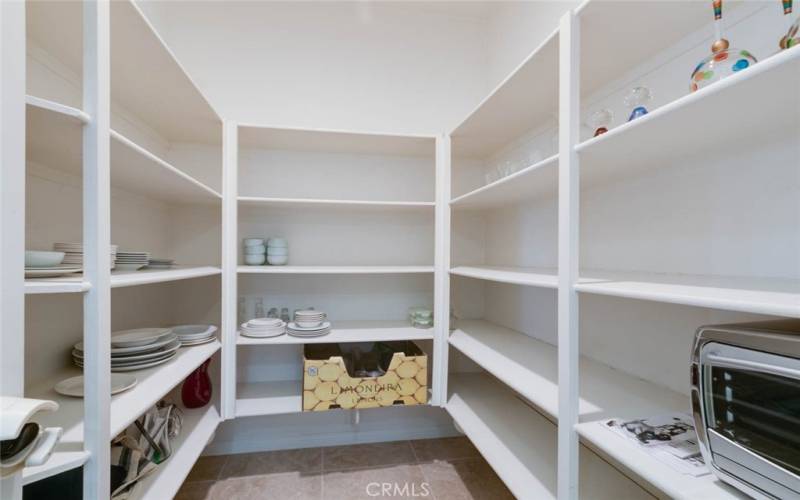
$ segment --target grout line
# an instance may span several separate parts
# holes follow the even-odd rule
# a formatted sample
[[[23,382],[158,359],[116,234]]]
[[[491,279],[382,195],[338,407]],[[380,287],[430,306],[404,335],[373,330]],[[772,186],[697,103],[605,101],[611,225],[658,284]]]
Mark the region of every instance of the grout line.
[[[420,463],[419,457],[413,444],[413,441],[409,440],[410,441],[407,441],[412,451],[415,461],[416,465]]]

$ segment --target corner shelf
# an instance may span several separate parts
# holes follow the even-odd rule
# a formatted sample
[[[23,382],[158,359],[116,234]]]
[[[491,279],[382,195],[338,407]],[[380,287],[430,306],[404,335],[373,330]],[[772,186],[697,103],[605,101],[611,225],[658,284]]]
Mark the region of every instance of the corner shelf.
[[[73,293],[83,293],[87,291],[91,288],[91,283],[84,280],[82,274],[77,273],[77,277],[71,277],[67,276],[63,277],[46,279],[25,279],[24,289],[25,295],[34,294],[50,294]]]
[[[82,450],[76,451],[68,451],[57,445],[56,449],[44,465],[33,467],[24,467],[22,475],[22,481],[23,485],[32,483],[60,473],[80,467],[89,459],[90,453]]]
[[[332,321],[331,332],[325,336],[306,338],[294,337],[287,334],[276,337],[262,339],[247,337],[237,333],[237,345],[270,345],[299,344],[337,343],[360,342],[381,342],[405,340],[433,340],[434,328],[426,329],[413,328],[407,321],[366,321]]]
[[[267,265],[263,266],[238,266],[238,274],[318,274],[322,275],[329,274],[422,274],[434,272],[434,266],[270,266]]]
[[[89,124],[92,118],[82,110],[77,108],[46,99],[30,95],[26,95],[26,106],[31,107],[38,108],[41,110],[56,113],[74,119],[83,124]]]
[[[222,195],[126,137],[115,130],[111,130],[111,168],[112,186],[162,201],[169,204],[220,204]]]
[[[235,417],[242,417],[297,413],[302,411],[302,380],[291,380],[289,381],[252,382],[241,382],[237,384],[237,393],[235,407]]]
[[[578,292],[613,296],[743,312],[800,318],[800,280],[773,278],[729,277],[650,273],[618,272],[587,272],[583,273],[575,287]]]
[[[180,267],[169,269],[146,269],[135,271],[111,271],[111,288],[118,288],[183,280],[210,276],[221,275],[221,268],[202,265],[201,267]],[[75,275],[49,279],[26,279],[25,284],[25,294],[80,293],[87,291],[91,288],[91,284],[83,279],[83,274],[77,273]]]
[[[706,152],[742,143],[756,143],[770,136],[796,130],[800,123],[800,100],[795,83],[800,72],[800,50],[787,50],[770,57],[747,69],[697,91],[686,95],[659,108],[638,119],[623,124],[602,135],[587,140],[574,147],[581,157],[581,183],[583,187],[626,176],[643,169],[654,169],[661,165],[678,163],[682,158],[697,157]]]
[[[450,269],[450,274],[456,276],[460,276],[496,282],[539,287],[554,289],[558,288],[558,275],[556,269],[546,268],[541,268],[478,266],[457,266]]]
[[[316,207],[334,207],[374,209],[433,209],[436,202],[408,201],[349,200],[323,199],[291,198],[261,197],[238,196],[238,200],[240,204],[244,204],[265,207],[315,208]]]
[[[111,397],[110,440],[128,426],[145,411],[153,405],[205,361],[220,349],[220,343],[216,340],[207,344],[180,348],[176,356],[170,361],[152,368],[131,372],[138,380],[137,385],[131,389]],[[50,380],[41,386],[31,391],[31,396],[53,400],[59,403],[60,407],[58,411],[42,416],[39,420],[43,425],[64,427],[64,433],[61,440],[61,444],[83,443],[83,399],[64,396],[55,392],[53,386],[61,379],[82,374],[80,369],[71,367],[62,374],[59,380]]]

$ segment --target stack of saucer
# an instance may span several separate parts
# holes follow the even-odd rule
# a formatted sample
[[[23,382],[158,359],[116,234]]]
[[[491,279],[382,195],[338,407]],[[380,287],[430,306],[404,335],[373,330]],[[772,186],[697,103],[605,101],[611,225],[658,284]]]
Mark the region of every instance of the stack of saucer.
[[[326,335],[330,332],[331,323],[326,320],[326,313],[313,310],[299,310],[294,313],[294,322],[289,323],[287,327],[287,333],[292,336],[299,337],[316,337]]]
[[[278,318],[254,318],[241,325],[241,334],[246,337],[263,338],[276,337],[282,335],[286,332],[286,323]]]
[[[54,250],[64,252],[65,256],[61,264],[72,265],[79,267],[83,267],[83,247],[82,243],[55,243],[53,246]],[[118,245],[110,245],[110,268],[114,270],[116,260]]]
[[[212,341],[216,339],[215,334],[217,330],[217,327],[213,325],[180,325],[172,328],[172,332],[176,334],[182,346],[190,346],[204,344]]]
[[[151,269],[169,269],[173,267],[174,263],[174,259],[156,258],[153,257],[149,259],[147,267]]]
[[[168,361],[175,357],[177,350],[181,347],[181,343],[170,328],[145,328],[111,333],[111,372],[124,372],[148,368],[159,365]],[[83,343],[79,342],[73,346],[72,356],[74,364],[79,367],[83,367],[84,354]]]
[[[147,266],[150,258],[150,253],[148,252],[129,251],[125,252],[119,251],[117,254],[116,264],[118,269],[128,271],[134,271],[146,266]]]

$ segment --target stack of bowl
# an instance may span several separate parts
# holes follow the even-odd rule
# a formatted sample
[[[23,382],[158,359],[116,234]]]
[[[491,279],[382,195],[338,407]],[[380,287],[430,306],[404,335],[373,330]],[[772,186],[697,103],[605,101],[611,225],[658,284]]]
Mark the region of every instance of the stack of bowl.
[[[286,265],[288,262],[288,243],[285,238],[277,237],[272,237],[268,239],[267,250],[267,262],[271,265]]]
[[[433,312],[429,309],[422,307],[413,307],[409,309],[409,319],[413,327],[425,329],[432,327],[433,323]]]
[[[266,251],[265,240],[261,238],[244,238],[244,256],[245,264],[255,266],[260,265],[264,265],[266,259],[265,255]]]

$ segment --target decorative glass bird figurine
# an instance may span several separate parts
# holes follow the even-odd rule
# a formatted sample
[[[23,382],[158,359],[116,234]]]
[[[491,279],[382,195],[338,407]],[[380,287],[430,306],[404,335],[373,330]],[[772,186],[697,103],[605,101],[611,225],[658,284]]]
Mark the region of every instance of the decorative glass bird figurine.
[[[639,86],[632,89],[627,95],[624,100],[625,106],[631,109],[628,121],[631,121],[636,118],[646,115],[648,111],[645,105],[652,100],[652,95],[650,89],[644,86]]]
[[[779,43],[780,48],[784,50],[795,46],[800,45],[800,17],[797,17],[792,23],[790,18],[790,24],[787,33],[782,38]],[[792,0],[782,0],[783,10],[785,16],[792,14]]]
[[[607,132],[610,125],[613,119],[613,115],[611,111],[605,108],[596,111],[592,113],[587,121],[587,123],[593,131],[593,136],[595,137]]]
[[[749,67],[758,61],[749,51],[730,47],[729,41],[722,36],[721,22],[722,18],[722,0],[712,0],[715,19],[714,27],[717,40],[711,46],[712,54],[703,59],[696,67],[692,73],[690,87],[692,92]]]

